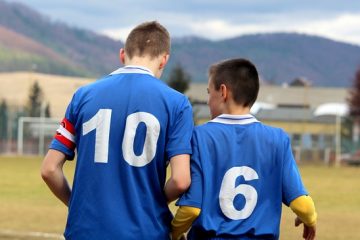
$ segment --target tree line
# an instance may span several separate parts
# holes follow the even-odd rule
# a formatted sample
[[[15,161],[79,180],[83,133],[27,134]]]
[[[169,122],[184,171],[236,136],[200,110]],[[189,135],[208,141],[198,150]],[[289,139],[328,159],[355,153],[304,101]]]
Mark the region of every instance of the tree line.
[[[30,87],[29,92],[28,98],[25,106],[24,106],[18,110],[12,110],[5,99],[2,99],[0,105],[0,140],[5,140],[9,138],[9,135],[16,136],[17,126],[17,122],[20,117],[43,117],[47,118],[51,117],[50,104],[44,100],[44,95],[43,91],[36,80],[33,85]],[[12,121],[12,127],[10,127],[10,121]]]
[[[14,109],[14,107],[9,106],[8,102],[4,99],[1,99],[0,106],[0,140],[6,140],[13,137],[11,136],[17,136],[17,122],[20,117],[43,117],[47,118],[51,117],[51,113],[50,106],[49,102],[45,102],[45,95],[42,89],[36,80],[30,88],[25,106],[22,106],[18,109]],[[180,92],[184,93],[189,87],[191,80],[190,75],[186,72],[184,70],[180,64],[177,64],[172,70],[167,81],[167,84],[174,89]]]
[[[29,94],[25,106],[21,110],[17,111],[13,114],[12,120],[16,122],[18,118],[22,116],[31,117],[51,117],[50,104],[47,102],[45,102],[44,93],[37,81],[36,80],[29,90]],[[166,83],[172,88],[184,94],[189,88],[191,81],[191,77],[183,68],[180,64],[176,64],[174,68],[171,71]],[[350,116],[354,118],[356,124],[360,125],[360,66],[355,74],[353,86],[349,91],[349,96],[347,100],[349,106],[350,112]],[[0,139],[7,139],[9,132],[8,126],[10,117],[10,108],[6,100],[2,99],[0,103]]]

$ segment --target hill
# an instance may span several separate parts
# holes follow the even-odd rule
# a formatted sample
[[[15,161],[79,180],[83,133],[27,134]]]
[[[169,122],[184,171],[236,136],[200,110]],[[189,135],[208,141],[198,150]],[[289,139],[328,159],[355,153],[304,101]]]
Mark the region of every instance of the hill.
[[[88,76],[100,76],[115,69],[118,64],[118,51],[122,43],[90,31],[71,27],[59,22],[55,22],[24,5],[17,3],[10,3],[0,0],[0,26],[2,26],[3,31],[16,32],[18,37],[13,38],[15,41],[9,45],[4,44],[3,38],[8,34],[2,33],[0,40],[0,48],[1,52],[5,52],[0,59],[0,65],[10,66],[10,69],[0,69],[1,71],[28,70],[33,70],[35,62],[37,71],[54,74]],[[34,53],[31,48],[19,48],[17,44],[18,38],[29,39],[46,49],[50,49],[59,56],[66,62],[58,61],[58,57],[51,56],[38,52]]]
[[[275,33],[271,34],[262,34],[248,35],[221,41],[212,41],[196,38],[184,38],[173,42],[173,50],[172,61],[181,63],[192,76],[195,81],[201,81],[209,65],[222,59],[240,57],[247,58],[255,63],[263,80],[271,84],[277,84],[289,83],[298,77],[305,77],[316,86],[341,87],[347,87],[351,86],[357,67],[360,67],[360,46],[353,45],[334,41],[324,38],[294,33]]]
[[[352,83],[353,77],[356,70],[360,65],[360,46],[343,43],[320,37],[293,33],[275,33],[271,34],[263,34],[247,35],[220,41],[212,41],[196,37],[188,37],[173,39],[172,44],[172,54],[168,67],[164,73],[163,79],[167,79],[172,68],[177,64],[182,65],[191,76],[194,82],[207,82],[206,73],[209,65],[223,59],[238,57],[248,58],[256,64],[263,80],[268,83],[277,85],[291,82],[298,77],[306,77],[314,86],[349,87]],[[36,71],[45,73],[91,77],[95,78],[111,72],[119,66],[118,51],[123,43],[87,30],[70,27],[63,23],[53,21],[48,17],[44,16],[24,5],[16,3],[10,3],[0,0],[0,71]]]
[[[76,63],[72,62],[49,48],[21,34],[12,31],[4,27],[0,26],[0,53],[1,51],[0,60],[0,71],[32,70],[37,70],[50,73],[52,72],[67,75],[85,75],[85,71],[81,72]]]

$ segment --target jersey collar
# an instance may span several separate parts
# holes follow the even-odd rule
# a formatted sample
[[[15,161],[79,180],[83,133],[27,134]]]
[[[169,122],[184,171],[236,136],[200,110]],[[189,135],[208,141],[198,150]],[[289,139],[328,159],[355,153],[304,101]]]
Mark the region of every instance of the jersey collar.
[[[213,122],[227,124],[238,124],[243,125],[252,123],[257,122],[259,122],[255,117],[250,114],[240,115],[222,114],[212,120],[209,122]]]
[[[150,75],[154,77],[154,75],[151,70],[147,68],[142,66],[132,65],[128,65],[118,69],[110,74],[111,75],[127,73],[145,74],[146,74]]]

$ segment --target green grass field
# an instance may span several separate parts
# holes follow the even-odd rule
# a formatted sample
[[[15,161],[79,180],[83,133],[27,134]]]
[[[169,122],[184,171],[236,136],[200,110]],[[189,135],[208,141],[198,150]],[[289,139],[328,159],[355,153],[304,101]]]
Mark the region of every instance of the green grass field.
[[[0,239],[47,239],[33,236],[24,236],[30,232],[40,232],[62,234],[65,223],[67,211],[66,207],[54,197],[42,181],[39,171],[41,159],[33,157],[0,157]],[[352,167],[331,168],[323,166],[300,166],[303,179],[315,202],[318,214],[318,240],[356,240],[360,238],[360,168]],[[281,223],[281,239],[301,239],[302,229],[293,227],[295,215],[285,206]],[[66,164],[66,174],[71,180],[75,163],[71,162]],[[16,237],[13,233],[19,233]],[[54,239],[49,235],[48,239]]]

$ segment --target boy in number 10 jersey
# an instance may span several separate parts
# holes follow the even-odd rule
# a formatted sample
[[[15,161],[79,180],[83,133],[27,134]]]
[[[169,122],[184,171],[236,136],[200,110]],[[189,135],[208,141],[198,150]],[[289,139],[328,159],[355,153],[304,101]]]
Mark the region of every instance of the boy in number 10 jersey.
[[[126,66],[91,84],[80,88],[74,95],[42,165],[42,177],[56,196],[70,208],[64,235],[66,239],[84,240],[145,239],[170,239],[170,230],[172,215],[168,208],[167,203],[174,200],[190,186],[190,171],[191,137],[193,126],[191,105],[186,97],[172,89],[159,79],[168,60],[170,49],[170,39],[168,31],[157,22],[147,22],[138,26],[131,31],[125,44],[125,48],[120,50],[120,59]],[[68,185],[61,168],[67,159],[73,159],[75,147],[77,151],[77,161],[72,190]],[[170,161],[171,177],[166,183],[166,167]]]
[[[179,239],[188,229],[193,222],[193,226],[188,235],[188,239],[200,240],[205,239],[278,239],[282,205],[283,202],[297,214],[296,225],[304,224],[303,237],[310,240],[315,238],[316,228],[316,214],[314,204],[304,187],[292,154],[289,138],[281,129],[266,126],[250,115],[250,108],[256,100],[259,88],[259,82],[257,70],[251,62],[243,59],[232,59],[210,66],[208,90],[209,96],[208,103],[212,118],[210,122],[195,128],[192,140],[193,152],[191,163],[191,174],[192,180],[190,188],[177,203],[180,207],[172,223],[173,227],[173,239]]]

